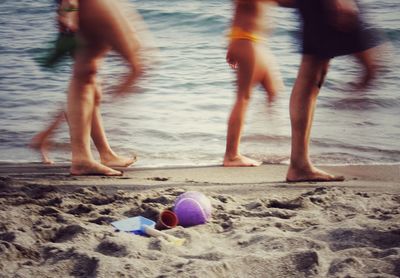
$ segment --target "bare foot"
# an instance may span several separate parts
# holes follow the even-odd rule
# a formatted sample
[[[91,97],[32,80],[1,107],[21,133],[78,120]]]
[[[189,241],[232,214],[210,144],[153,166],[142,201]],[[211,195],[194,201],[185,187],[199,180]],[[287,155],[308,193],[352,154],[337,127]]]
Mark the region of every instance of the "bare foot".
[[[123,172],[115,170],[99,163],[95,161],[89,161],[85,162],[81,162],[77,163],[78,162],[73,162],[70,169],[70,174],[72,175],[85,176],[93,175],[108,176],[122,176]]]
[[[339,181],[343,181],[345,180],[344,176],[338,176],[332,175],[324,171],[314,167],[308,170],[296,169],[290,166],[287,174],[286,181],[289,182],[326,182]]]
[[[32,139],[28,146],[33,149],[39,151],[40,154],[42,158],[42,163],[45,164],[54,164],[54,161],[49,158],[48,155],[48,150],[49,144],[47,140],[46,141],[46,136],[41,133],[40,133],[35,136]]]
[[[137,157],[135,156],[130,157],[126,157],[115,155],[111,155],[113,156],[105,157],[107,158],[103,157],[101,159],[101,163],[109,167],[128,167],[137,161]]]
[[[251,159],[241,155],[240,155],[232,159],[230,159],[226,157],[224,158],[223,165],[225,167],[256,167],[261,165],[262,163],[262,162]]]
[[[42,158],[42,162],[43,164],[47,164],[49,165],[54,164],[54,161],[49,158],[45,153],[41,152]]]

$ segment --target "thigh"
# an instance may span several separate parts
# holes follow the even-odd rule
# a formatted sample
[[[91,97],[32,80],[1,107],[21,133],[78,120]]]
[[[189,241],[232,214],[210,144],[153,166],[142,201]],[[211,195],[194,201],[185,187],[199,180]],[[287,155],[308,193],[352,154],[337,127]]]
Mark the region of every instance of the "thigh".
[[[239,97],[249,98],[250,96],[251,90],[254,84],[255,79],[256,59],[256,52],[254,46],[254,44],[246,40],[236,40],[230,44],[229,50],[230,52],[231,58],[235,60],[238,66],[236,74],[237,76],[237,86]]]
[[[139,48],[139,43],[134,28],[120,6],[119,1],[99,0],[84,0],[80,6],[80,28],[85,40],[90,44],[100,44],[108,46],[112,48],[127,60],[130,61],[135,58],[135,54]]]
[[[74,78],[78,78],[87,83],[91,83],[95,84],[96,81],[95,78],[98,68],[100,65],[103,57],[108,50],[108,48],[103,45],[96,45],[84,43],[76,51],[74,57],[74,61],[73,72]]]

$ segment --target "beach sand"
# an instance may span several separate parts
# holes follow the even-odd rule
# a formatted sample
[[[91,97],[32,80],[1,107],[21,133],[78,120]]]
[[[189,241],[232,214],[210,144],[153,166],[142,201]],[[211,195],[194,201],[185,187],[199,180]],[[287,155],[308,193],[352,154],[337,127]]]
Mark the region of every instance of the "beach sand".
[[[352,166],[339,166],[321,167],[333,173],[346,175],[346,182],[288,184],[284,181],[287,165],[265,165],[255,168],[223,168],[218,166],[187,168],[140,169],[133,167],[127,170],[123,177],[69,177],[67,165],[51,166],[36,164],[0,164],[0,277],[242,277],[400,277],[400,165]],[[117,231],[109,224],[114,221],[139,215],[156,219],[160,210],[173,207],[174,201],[181,193],[193,190],[203,192],[211,201],[213,208],[211,220],[207,224],[186,228],[179,226],[165,232],[187,240],[183,246],[175,246],[162,239],[135,235]]]

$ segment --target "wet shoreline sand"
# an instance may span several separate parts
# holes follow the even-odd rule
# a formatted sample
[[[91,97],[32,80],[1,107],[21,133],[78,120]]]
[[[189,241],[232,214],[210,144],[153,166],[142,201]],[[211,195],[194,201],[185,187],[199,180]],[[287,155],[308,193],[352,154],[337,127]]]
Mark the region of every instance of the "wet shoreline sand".
[[[123,177],[70,177],[67,165],[51,166],[36,164],[13,164],[1,163],[0,168],[0,271],[4,277],[210,277],[345,277],[400,277],[400,165],[346,166],[326,166],[322,168],[335,174],[346,175],[346,182],[306,183],[289,184],[284,181],[287,165],[263,165],[257,168],[189,167],[151,168],[128,168]],[[177,195],[190,190],[201,191],[209,197],[213,206],[212,220],[207,224],[188,228],[177,227],[166,232],[187,240],[184,246],[177,247],[157,238],[148,238],[114,231],[109,222],[139,215],[154,219],[160,210],[172,207]]]

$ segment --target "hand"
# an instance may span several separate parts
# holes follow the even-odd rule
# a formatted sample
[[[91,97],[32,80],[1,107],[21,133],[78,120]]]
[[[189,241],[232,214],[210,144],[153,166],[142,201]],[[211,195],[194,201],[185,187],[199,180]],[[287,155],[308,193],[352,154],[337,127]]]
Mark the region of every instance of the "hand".
[[[78,15],[73,15],[70,11],[70,13],[62,15],[59,15],[58,20],[59,26],[64,30],[69,30],[74,33],[78,31],[79,27],[78,20]],[[72,12],[75,13],[77,12]]]
[[[120,98],[126,96],[130,93],[137,93],[139,88],[135,86],[138,80],[138,79],[142,77],[146,71],[146,69],[145,65],[141,64],[139,61],[140,57],[139,59],[138,55],[136,59],[135,59],[129,64],[130,70],[129,72],[122,76],[120,82],[111,88],[113,98],[115,99]]]
[[[229,50],[228,51],[226,56],[226,60],[229,65],[232,69],[237,69],[238,67],[238,63],[233,57],[233,56]]]
[[[79,17],[78,10],[79,4],[78,6],[78,1],[74,0],[62,0],[59,8],[58,13],[59,14],[57,19],[60,27],[64,30],[68,30],[72,32],[77,32],[79,28]]]

